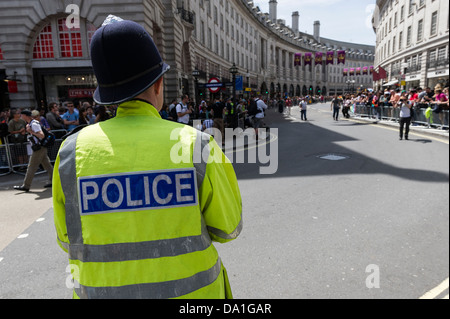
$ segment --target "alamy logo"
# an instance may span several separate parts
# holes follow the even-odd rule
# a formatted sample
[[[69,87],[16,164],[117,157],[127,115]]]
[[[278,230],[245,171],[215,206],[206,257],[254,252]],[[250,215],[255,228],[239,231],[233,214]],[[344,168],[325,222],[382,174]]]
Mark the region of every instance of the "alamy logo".
[[[66,8],[65,12],[70,15],[66,18],[66,27],[69,29],[79,29],[80,27],[80,10],[79,6],[74,4],[69,4]]]

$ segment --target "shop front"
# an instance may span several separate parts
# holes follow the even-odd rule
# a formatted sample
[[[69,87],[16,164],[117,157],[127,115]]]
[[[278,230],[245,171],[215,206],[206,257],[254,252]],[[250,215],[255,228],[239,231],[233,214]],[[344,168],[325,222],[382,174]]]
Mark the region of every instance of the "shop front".
[[[415,88],[417,88],[421,86],[421,75],[419,74],[415,74],[413,75],[409,75],[405,77],[406,86],[405,89],[408,90]]]
[[[50,103],[55,102],[59,104],[69,100],[73,101],[76,106],[81,106],[83,102],[88,102],[93,103],[93,95],[97,85],[97,81],[94,75],[92,68],[77,68],[69,69],[66,68],[62,69],[33,69],[36,97],[38,104],[42,107],[47,108]]]
[[[427,87],[430,87],[432,90],[437,84],[441,84],[441,86],[445,88],[449,86],[449,69],[445,69],[447,70],[440,70],[436,71],[428,72],[427,77]]]

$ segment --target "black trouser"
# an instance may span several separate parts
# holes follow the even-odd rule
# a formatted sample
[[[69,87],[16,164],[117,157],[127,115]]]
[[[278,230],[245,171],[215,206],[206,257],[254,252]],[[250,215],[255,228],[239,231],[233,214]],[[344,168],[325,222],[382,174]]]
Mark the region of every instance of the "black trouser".
[[[339,107],[336,108],[335,106],[333,109],[333,119],[338,120],[340,109]]]
[[[411,117],[407,117],[409,118],[400,118],[400,136],[401,140],[403,138],[403,134],[405,134],[405,138],[408,139],[409,135],[410,128],[411,122]],[[405,126],[406,124],[406,128],[405,130]]]

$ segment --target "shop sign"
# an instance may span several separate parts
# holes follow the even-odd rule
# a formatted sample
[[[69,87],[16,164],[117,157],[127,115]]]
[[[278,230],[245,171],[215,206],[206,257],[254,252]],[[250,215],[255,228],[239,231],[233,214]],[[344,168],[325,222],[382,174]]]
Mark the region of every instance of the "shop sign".
[[[92,98],[94,94],[95,90],[94,88],[82,88],[80,89],[69,89],[68,94],[70,99],[71,98]]]
[[[449,69],[445,69],[447,70],[442,70],[430,72],[427,75],[428,78],[432,78],[439,77],[449,76]]]

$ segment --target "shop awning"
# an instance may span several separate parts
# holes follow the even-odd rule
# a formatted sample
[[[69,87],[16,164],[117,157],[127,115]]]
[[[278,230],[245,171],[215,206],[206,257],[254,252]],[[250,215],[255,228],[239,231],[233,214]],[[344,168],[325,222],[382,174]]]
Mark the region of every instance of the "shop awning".
[[[396,79],[397,80],[394,80],[390,82],[383,84],[384,87],[386,87],[394,85],[400,82]]]

